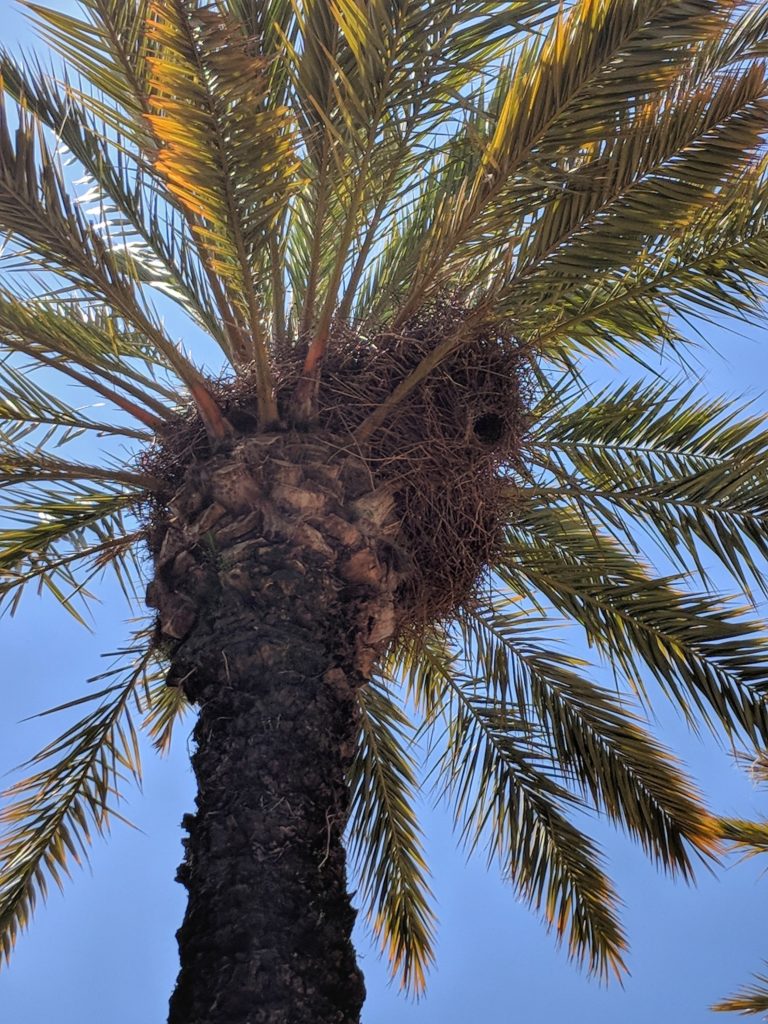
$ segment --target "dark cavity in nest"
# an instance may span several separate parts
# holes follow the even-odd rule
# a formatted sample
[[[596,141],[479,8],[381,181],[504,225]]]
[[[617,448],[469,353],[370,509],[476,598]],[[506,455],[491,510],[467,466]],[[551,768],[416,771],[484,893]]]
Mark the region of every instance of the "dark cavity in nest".
[[[473,425],[473,431],[480,442],[487,445],[494,445],[499,443],[503,439],[506,424],[503,417],[495,413],[485,413],[477,418]]]
[[[523,467],[532,396],[528,354],[514,338],[500,331],[468,332],[459,345],[395,408],[361,451],[353,433],[448,333],[460,328],[465,314],[460,307],[444,304],[426,310],[396,333],[385,331],[364,339],[350,327],[336,326],[322,370],[317,416],[309,434],[328,438],[330,453],[362,455],[370,470],[370,485],[392,487],[401,528],[396,542],[409,569],[400,597],[404,627],[416,628],[446,617],[474,597],[498,551],[512,507],[509,482]],[[142,458],[142,470],[165,482],[164,492],[148,511],[148,527],[166,521],[164,507],[191,467],[211,454],[205,430],[195,409],[186,408]],[[246,436],[257,433],[253,378],[243,375],[233,380],[211,381],[208,387],[237,433]],[[290,397],[301,373],[297,365],[286,362],[279,366],[278,402],[286,433],[298,434],[290,423]]]

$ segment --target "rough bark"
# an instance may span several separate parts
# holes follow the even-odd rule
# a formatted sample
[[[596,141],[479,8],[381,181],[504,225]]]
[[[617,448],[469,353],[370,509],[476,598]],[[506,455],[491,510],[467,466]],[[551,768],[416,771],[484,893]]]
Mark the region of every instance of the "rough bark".
[[[156,572],[147,601],[158,609],[159,636],[171,655],[170,684],[181,685],[199,708],[192,761],[198,784],[197,812],[184,818],[189,835],[179,877],[189,891],[188,909],[178,936],[182,968],[170,1007],[169,1024],[353,1024],[359,1020],[365,990],[350,938],[355,916],[347,891],[343,834],[349,806],[345,774],[357,739],[355,690],[366,683],[374,660],[396,627],[396,593],[400,575],[392,543],[391,501],[386,495],[371,491],[365,467],[328,441],[279,437],[253,438],[190,468],[154,536]]]

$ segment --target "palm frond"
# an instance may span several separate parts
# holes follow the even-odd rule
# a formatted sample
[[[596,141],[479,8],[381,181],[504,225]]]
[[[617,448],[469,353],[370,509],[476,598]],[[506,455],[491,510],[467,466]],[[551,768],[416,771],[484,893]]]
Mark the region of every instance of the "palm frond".
[[[733,62],[741,63],[746,60],[768,56],[768,5],[762,0],[756,0],[744,5],[714,48],[714,57],[718,67],[724,67]]]
[[[576,805],[576,798],[552,777],[548,753],[541,745],[534,727],[523,719],[509,702],[490,693],[485,680],[464,676],[455,669],[442,675],[439,702],[433,713],[436,733],[442,725],[442,734],[434,741],[444,749],[435,771],[436,781],[452,804],[456,827],[471,849],[486,844],[489,860],[497,862],[527,902],[541,913],[559,939],[567,941],[569,954],[602,976],[623,973],[625,941],[616,916],[617,905],[612,886],[602,869],[596,845],[573,825],[564,812]]]
[[[759,1014],[768,1015],[768,976],[756,974],[754,978],[754,984],[743,987],[737,994],[720,1001],[712,1006],[713,1011],[739,1013],[743,1015],[754,1015]]]
[[[38,483],[48,481],[106,481],[131,486],[140,491],[146,487],[151,480],[138,473],[131,472],[116,466],[94,466],[67,460],[54,456],[37,448],[30,451],[13,450],[0,454],[0,489],[14,487],[20,484]]]
[[[601,533],[574,510],[534,504],[517,515],[508,530],[508,542],[495,570],[512,592],[544,600],[583,629],[587,639],[624,675],[641,695],[647,696],[642,677],[648,671],[693,725],[698,714],[712,726],[717,723],[729,734],[739,729],[758,745],[768,737],[768,707],[764,698],[768,675],[768,653],[761,623],[744,618],[743,610],[718,596],[685,592],[671,579],[658,579],[617,541]]]
[[[718,822],[720,835],[745,857],[768,853],[768,823],[730,818],[721,818]],[[745,986],[736,994],[718,1002],[711,1009],[722,1012],[738,1012],[745,1015],[756,1014],[768,1014],[768,977],[756,973],[752,984]],[[754,760],[750,759],[749,770],[758,781],[764,783],[768,780],[768,765],[764,750]]]
[[[141,726],[146,732],[158,753],[165,755],[170,752],[175,726],[179,724],[190,710],[190,705],[181,687],[167,685],[164,673],[159,675],[155,682],[147,687],[143,696],[144,717]]]
[[[294,0],[223,0],[222,7],[242,24],[244,36],[258,45],[258,50],[270,62],[270,71],[273,76],[270,86],[270,95],[274,95],[277,103],[285,103],[285,86],[288,76],[284,63],[276,58],[285,56],[284,40],[292,41],[295,37],[297,29],[297,21]]]
[[[531,207],[531,196],[541,196],[541,180],[551,180],[553,162],[558,168],[577,155],[592,135],[614,126],[622,111],[640,108],[648,98],[665,88],[692,56],[700,40],[715,37],[726,25],[727,12],[707,0],[683,4],[652,0],[634,5],[617,0],[583,0],[560,12],[544,39],[533,41],[496,76],[497,83],[480,112],[470,120],[473,145],[465,148],[465,172],[449,177],[449,190],[429,198],[437,203],[430,218],[430,230],[422,242],[420,262],[402,305],[401,320],[443,285],[456,263],[462,246],[468,253],[473,244],[486,251],[493,232],[515,242],[514,224],[520,214]]]
[[[470,652],[474,674],[483,679],[497,699],[508,701],[522,717],[538,727],[558,773],[589,805],[626,829],[660,865],[689,879],[692,875],[691,851],[701,856],[711,856],[716,844],[716,828],[693,785],[685,778],[673,757],[648,734],[628,700],[596,684],[583,673],[591,667],[581,660],[543,647],[536,634],[551,624],[537,621],[530,610],[497,597],[491,607],[465,610],[459,619],[465,650]]]
[[[151,659],[146,650],[146,636],[138,633],[132,645],[117,654],[124,663],[96,678],[114,680],[100,690],[45,713],[52,714],[86,704],[93,708],[23,766],[34,771],[3,794],[8,804],[0,810],[0,941],[4,957],[8,959],[19,933],[28,926],[37,902],[46,896],[51,879],[61,888],[64,876],[70,874],[70,864],[84,861],[94,835],[107,831],[111,818],[120,816],[116,809],[126,778],[140,779],[141,767],[137,736],[131,712],[138,690],[152,679]]]
[[[63,90],[50,74],[29,57],[24,66],[0,48],[0,78],[7,93],[32,114],[59,140],[69,159],[76,161],[82,171],[86,192],[83,199],[97,215],[102,235],[115,253],[115,259],[128,264],[130,276],[170,297],[230,354],[231,350],[224,328],[217,318],[215,300],[190,238],[190,229],[182,214],[175,209],[166,190],[160,190],[150,167],[138,152],[129,151],[123,137],[110,138],[109,130],[70,88]]]
[[[262,89],[244,77],[233,91],[226,67],[217,103],[211,94],[223,69],[207,68],[191,18],[198,17],[221,30],[239,46],[241,70],[243,59],[253,64],[238,24],[225,26],[223,16],[194,0],[157,4],[141,0],[125,8],[108,0],[88,0],[86,21],[35,7],[48,41],[91,85],[85,92],[66,88],[82,130],[66,124],[62,132],[96,183],[96,196],[104,192],[149,248],[120,245],[116,258],[119,266],[128,265],[139,281],[153,283],[188,306],[235,364],[261,356],[257,342],[263,326],[255,321],[249,331],[226,289],[235,275],[252,319],[257,309],[251,273],[255,268],[255,253],[246,253],[239,217],[243,212],[237,182],[244,147],[230,128],[242,122],[244,98]],[[174,164],[170,149],[196,156],[196,186],[203,187],[200,164],[206,165],[206,140],[200,148],[177,116],[179,130],[172,136],[157,131],[157,117],[190,99],[188,92],[177,97],[161,90],[173,85],[173,77],[207,101],[197,114],[213,128],[219,144],[207,161],[208,186],[211,172],[225,192],[213,192],[214,203],[228,220],[227,225],[207,223],[199,212],[200,196],[193,201],[194,181],[184,182],[182,170]],[[186,74],[166,42],[165,66],[157,33],[168,19],[180,27],[176,43],[187,48]],[[247,152],[250,185],[259,170],[271,173],[271,158],[262,147]],[[93,166],[93,151],[107,151],[106,165],[117,164],[117,172]],[[215,254],[217,235],[227,243],[226,259],[218,260]],[[50,124],[51,103],[43,103],[42,120]],[[171,73],[164,83],[156,79],[159,65]],[[253,267],[242,263],[247,256],[254,256]],[[259,219],[259,207],[249,215]]]
[[[720,818],[718,822],[719,831],[723,838],[734,845],[735,849],[740,851],[748,856],[768,852],[768,823],[740,819]]]
[[[723,316],[750,319],[759,314],[762,302],[759,285],[768,267],[768,191],[766,184],[767,162],[762,158],[730,185],[725,194],[715,197],[708,208],[699,210],[695,223],[670,238],[659,239],[639,254],[633,265],[616,273],[605,275],[559,296],[559,302],[548,314],[545,310],[535,338],[542,351],[556,358],[566,345],[583,352],[601,354],[619,351],[636,357],[638,346],[658,350],[686,339],[680,330],[688,320]]]
[[[269,235],[299,183],[291,120],[287,108],[271,108],[266,102],[269,79],[264,60],[250,52],[239,25],[212,8],[191,0],[175,0],[154,9],[148,30],[155,51],[149,60],[151,89],[149,122],[160,146],[154,164],[172,194],[194,220],[193,229],[204,263],[228,289],[241,330],[238,357],[241,362],[256,361],[259,370],[261,407],[268,421],[274,418],[272,373],[267,354],[267,310],[263,294],[268,282],[254,281],[254,272],[264,268]]]
[[[34,297],[22,300],[0,287],[0,354],[4,350],[28,357],[35,363],[50,367],[103,397],[145,425],[155,428],[168,418],[178,398],[156,375],[157,366],[153,351],[144,337],[107,309],[95,303],[70,304]]]
[[[346,317],[355,304],[356,292],[368,259],[386,234],[401,197],[417,184],[430,149],[437,144],[439,130],[462,112],[464,91],[485,67],[514,45],[515,32],[533,24],[552,6],[541,0],[522,0],[508,4],[477,0],[458,5],[448,0],[437,0],[430,4],[384,0],[369,4],[346,0],[331,4],[313,0],[296,8],[289,28],[280,4],[284,45],[283,63],[288,69],[291,102],[296,110],[306,155],[305,173],[309,183],[300,218],[290,224],[289,234],[298,233],[307,263],[300,300],[302,333],[315,332],[308,362],[311,366],[323,350],[330,321],[338,302],[338,316]],[[333,257],[325,267],[326,240],[333,237]]]
[[[424,990],[426,972],[434,958],[434,914],[414,802],[417,785],[416,770],[408,745],[414,738],[414,728],[392,690],[378,679],[360,691],[360,742],[349,772],[351,803],[349,830],[351,852],[367,909],[368,922],[389,962],[392,975],[399,978],[403,988],[417,994]]]
[[[541,425],[536,443],[548,483],[538,493],[557,503],[564,502],[580,508],[583,515],[630,539],[640,522],[683,572],[695,564],[706,583],[709,577],[701,562],[701,551],[711,552],[745,590],[751,578],[762,589],[768,549],[768,463],[765,456],[768,438],[763,415],[746,415],[741,403],[719,399],[697,399],[692,390],[665,383],[621,385],[560,408],[557,414]]]
[[[316,326],[315,351],[321,351],[337,304],[344,273],[348,274],[338,315],[347,317],[367,258],[376,244],[378,228],[399,191],[415,184],[422,161],[417,144],[457,111],[456,96],[476,74],[476,60],[504,50],[509,29],[547,5],[533,3],[511,4],[505,15],[498,4],[474,1],[461,6],[442,0],[430,4],[382,2],[362,5],[355,0],[343,0],[331,5],[310,3],[297,19],[298,36],[290,51],[296,66],[292,89],[302,116],[303,135],[312,167],[308,175],[317,187],[313,209],[323,212],[310,244],[318,257],[323,218],[331,217],[339,223],[333,263],[327,276],[310,273],[310,307],[318,290],[320,302]],[[305,309],[305,325],[315,322],[312,308]],[[483,37],[481,26],[492,33]]]
[[[75,599],[87,603],[92,597],[87,590],[88,582],[108,568],[114,571],[127,599],[132,600],[140,588],[141,572],[137,557],[137,544],[142,538],[141,530],[125,521],[136,500],[136,492],[119,486],[110,487],[105,483],[100,487],[77,481],[61,481],[51,490],[39,486],[22,488],[17,486],[11,498],[0,507],[0,606],[15,612],[26,586],[33,584],[48,593],[80,622],[84,622]]]
[[[189,385],[200,385],[202,381],[199,372],[168,337],[140,296],[133,279],[127,275],[99,233],[69,197],[62,170],[43,137],[38,123],[22,108],[17,109],[18,128],[12,136],[4,95],[0,91],[0,230],[11,236],[16,244],[22,246],[30,267],[35,259],[48,270],[55,270],[74,286],[93,298],[110,306],[139,332],[166,362]]]
[[[90,88],[78,92],[81,102],[126,139],[146,147],[151,139],[143,118],[148,111],[148,60],[152,50],[146,28],[153,0],[82,0],[80,7],[86,18],[82,18],[26,0],[21,0],[31,15],[41,37]]]
[[[519,316],[529,303],[540,302],[542,293],[554,304],[556,296],[583,282],[585,271],[594,276],[632,263],[657,236],[673,234],[693,222],[699,209],[708,209],[718,191],[739,178],[752,159],[766,130],[766,84],[764,70],[756,64],[747,71],[701,85],[684,78],[644,108],[616,139],[607,139],[588,160],[565,175],[562,189],[549,200],[530,226],[524,229],[513,254],[514,268],[505,287],[515,291],[515,305]]]
[[[16,369],[6,357],[0,359],[0,440],[7,449],[14,449],[34,435],[41,447],[59,448],[93,431],[97,436],[113,436],[130,438],[136,440],[147,440],[152,435],[128,425],[93,419],[84,408],[74,407],[35,382],[29,367]]]

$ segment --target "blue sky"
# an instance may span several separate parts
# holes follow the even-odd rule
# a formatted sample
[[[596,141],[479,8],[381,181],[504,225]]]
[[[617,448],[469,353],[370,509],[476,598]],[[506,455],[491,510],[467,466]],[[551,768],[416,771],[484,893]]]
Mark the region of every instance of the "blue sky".
[[[758,860],[728,865],[714,876],[702,871],[697,889],[677,884],[659,874],[627,840],[596,825],[625,908],[624,922],[631,941],[630,976],[621,986],[601,987],[574,967],[541,925],[479,857],[468,863],[455,847],[447,815],[425,798],[424,814],[439,917],[438,966],[431,976],[427,996],[418,1003],[406,1001],[387,980],[386,971],[361,929],[358,945],[368,988],[364,1024],[460,1024],[475,1020],[496,1024],[517,1020],[554,1024],[563,1020],[639,1024],[654,1020],[693,1024],[717,1020],[706,1011],[709,1003],[733,990],[768,954],[764,923],[768,884]],[[194,799],[184,735],[179,734],[172,756],[162,761],[146,750],[144,793],[131,792],[123,810],[137,828],[116,823],[109,841],[96,840],[90,868],[75,871],[62,896],[54,890],[46,906],[39,906],[32,929],[20,941],[11,967],[0,972],[0,1019],[6,1024],[34,1024],[52,1018],[59,1024],[162,1024],[176,971],[175,931],[183,914],[183,890],[172,879],[181,854],[179,821]],[[4,670],[0,696],[0,773],[10,769],[53,736],[60,724],[49,719],[20,722],[29,715],[82,694],[83,680],[105,668],[100,655],[119,646],[128,634],[125,607],[115,587],[106,584],[91,636],[52,604],[28,595],[17,618],[0,621]],[[714,744],[689,735],[673,712],[659,703],[659,732],[686,762],[716,811],[747,816],[768,814],[768,801]],[[706,338],[717,355],[703,352],[704,388],[717,393],[752,394],[763,409],[767,401],[754,390],[768,375],[764,328],[757,325],[744,337],[709,328]],[[19,10],[1,0],[4,43],[14,48],[31,40]]]

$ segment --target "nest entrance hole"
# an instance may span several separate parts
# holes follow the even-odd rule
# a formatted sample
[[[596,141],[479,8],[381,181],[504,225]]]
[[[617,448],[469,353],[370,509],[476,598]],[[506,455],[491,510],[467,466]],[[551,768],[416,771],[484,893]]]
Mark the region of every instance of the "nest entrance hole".
[[[494,413],[485,413],[474,420],[473,427],[473,431],[478,440],[485,445],[493,445],[500,442],[504,436],[506,423],[504,419],[501,415]]]

